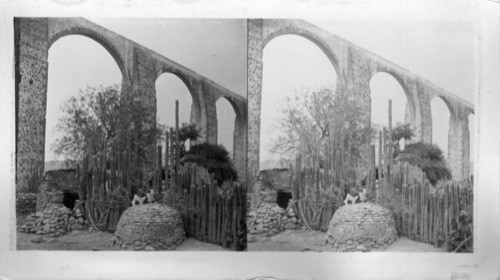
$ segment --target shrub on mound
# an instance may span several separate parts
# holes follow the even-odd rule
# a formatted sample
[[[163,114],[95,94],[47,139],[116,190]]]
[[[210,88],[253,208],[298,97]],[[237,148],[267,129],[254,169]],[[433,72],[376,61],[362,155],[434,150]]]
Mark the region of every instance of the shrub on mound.
[[[330,221],[329,228],[327,232],[327,242],[331,245],[342,251],[367,251],[371,249],[390,244],[397,239],[397,232],[395,226],[395,221],[392,212],[381,206],[371,203],[360,203],[356,204],[351,204],[340,207],[335,213]]]
[[[183,229],[183,225],[180,213],[172,208],[164,205],[153,203],[133,206],[128,208],[122,215],[117,225],[116,232],[116,244],[123,249],[146,250],[171,250],[181,243],[185,240],[185,234]]]

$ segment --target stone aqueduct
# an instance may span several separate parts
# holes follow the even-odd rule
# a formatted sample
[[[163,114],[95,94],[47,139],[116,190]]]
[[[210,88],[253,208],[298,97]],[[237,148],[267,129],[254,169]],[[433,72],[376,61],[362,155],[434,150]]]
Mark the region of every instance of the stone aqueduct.
[[[406,117],[405,122],[411,123],[415,131],[417,140],[429,143],[432,142],[432,129],[431,100],[436,97],[442,98],[446,104],[450,112],[448,139],[448,162],[454,179],[460,179],[469,174],[470,164],[470,140],[468,118],[469,114],[474,113],[473,105],[466,101],[420,77],[354,44],[302,20],[270,19],[249,19],[248,24],[248,112],[248,164],[249,175],[250,179],[258,168],[259,161],[261,98],[262,87],[263,51],[267,43],[278,36],[290,34],[302,36],[316,44],[327,56],[337,72],[337,87],[342,86],[348,94],[360,102],[366,109],[364,118],[366,126],[370,125],[371,102],[370,91],[370,79],[379,72],[384,72],[393,76],[399,83],[405,91],[407,100]]]
[[[16,18],[15,23],[16,65],[15,73],[16,99],[16,182],[18,186],[27,182],[31,168],[42,167],[44,162],[46,104],[47,97],[48,52],[51,45],[60,38],[69,35],[81,35],[91,38],[100,44],[112,55],[122,74],[122,86],[127,87],[155,110],[156,106],[155,80],[162,74],[166,72],[176,75],[185,83],[191,94],[193,101],[191,120],[199,125],[203,139],[213,143],[217,143],[217,128],[216,101],[220,98],[227,98],[236,113],[234,137],[234,161],[240,175],[247,173],[247,179],[251,180],[259,164],[261,96],[262,84],[263,50],[268,42],[279,36],[288,34],[299,35],[315,43],[327,56],[337,72],[337,85],[345,88],[347,93],[360,102],[366,108],[364,117],[366,125],[370,126],[370,78],[382,71],[393,76],[403,88],[407,98],[406,121],[412,124],[419,141],[432,142],[432,131],[431,100],[436,97],[442,98],[450,110],[448,141],[448,159],[454,178],[458,180],[469,173],[470,143],[468,116],[474,113],[473,105],[420,77],[339,37],[301,20],[248,19],[248,62],[248,100],[179,64],[103,27],[81,18]]]
[[[115,60],[122,74],[122,87],[126,87],[147,104],[156,112],[156,98],[155,83],[157,78],[164,73],[172,73],[181,79],[190,91],[193,102],[191,117],[191,121],[197,123],[201,133],[201,137],[211,143],[217,143],[217,122],[216,103],[219,98],[226,98],[232,106],[236,114],[234,127],[233,160],[240,176],[246,175],[247,102],[245,98],[225,88],[185,67],[126,38],[87,20],[79,18],[16,18],[15,22],[16,64],[15,75],[16,99],[16,180],[17,186],[24,186],[32,168],[43,168],[44,161],[45,135],[45,120],[47,103],[48,52],[52,44],[62,37],[69,35],[82,35],[93,39],[105,48]]]

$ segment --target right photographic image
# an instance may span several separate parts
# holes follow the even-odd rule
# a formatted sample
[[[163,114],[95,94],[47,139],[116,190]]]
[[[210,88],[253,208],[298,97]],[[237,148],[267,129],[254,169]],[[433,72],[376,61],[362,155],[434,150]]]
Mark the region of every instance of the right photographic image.
[[[475,117],[474,100],[475,74],[475,50],[474,23],[467,21],[384,21],[296,19],[249,19],[247,23],[248,63],[248,149],[247,178],[249,202],[247,206],[247,251],[355,252],[429,252],[474,253],[473,218]]]

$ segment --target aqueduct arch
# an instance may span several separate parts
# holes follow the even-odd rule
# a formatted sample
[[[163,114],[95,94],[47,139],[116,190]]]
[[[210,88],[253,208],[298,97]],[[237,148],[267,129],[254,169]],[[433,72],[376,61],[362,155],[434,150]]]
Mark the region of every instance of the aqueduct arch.
[[[411,124],[414,129],[416,129],[417,117],[415,106],[415,102],[414,97],[410,92],[406,85],[400,76],[399,77],[396,73],[389,71],[381,70],[377,70],[373,72],[372,73],[370,79],[370,83],[374,77],[378,74],[380,73],[384,73],[392,77],[397,82],[404,92],[405,94],[407,106],[406,104],[405,121],[403,122]],[[371,88],[370,90],[370,95],[371,93]]]
[[[169,72],[180,77],[192,93],[196,119],[202,139],[212,143],[217,142],[215,99],[222,95],[236,104],[237,115],[243,116],[238,120],[245,126],[245,133],[241,133],[242,138],[246,133],[246,99],[185,67],[126,38],[109,30],[82,18],[16,18],[14,23],[15,45],[15,61],[16,143],[16,183],[20,188],[26,185],[31,170],[35,168],[43,168],[44,162],[46,103],[47,99],[48,51],[50,47],[57,39],[69,35],[81,35],[89,37],[103,46],[114,58],[123,76],[121,87],[156,111],[156,100],[155,81],[162,72]],[[238,162],[234,165],[241,167],[237,170],[242,178],[245,173],[245,162]],[[238,154],[245,154],[246,144],[238,146]],[[244,157],[240,156],[237,160],[244,161]],[[246,143],[246,139],[238,142]]]
[[[215,96],[214,105],[221,97],[227,100],[233,109],[235,113],[234,127],[233,138],[233,161],[238,172],[239,177],[244,180],[247,172],[247,104],[241,100],[222,95]],[[219,128],[218,127],[218,121],[216,117],[215,129]]]
[[[156,83],[161,76],[165,74],[170,74],[179,79],[182,83],[187,89],[192,100],[192,105],[190,109],[191,110],[190,115],[191,116],[190,123],[200,123],[202,118],[201,114],[200,101],[198,94],[193,89],[189,83],[185,78],[185,77],[178,74],[167,71],[163,67],[156,73],[155,86],[155,96],[156,98],[158,93],[156,87]],[[174,114],[172,111],[171,117],[174,118]]]
[[[337,84],[343,84],[346,93],[354,97],[365,108],[364,125],[370,127],[370,78],[378,72],[390,73],[401,85],[405,90],[410,112],[409,117],[416,134],[416,140],[428,143],[432,142],[432,120],[430,102],[433,96],[439,95],[447,99],[454,112],[454,118],[450,118],[449,145],[449,163],[454,179],[461,179],[469,174],[469,148],[470,136],[468,132],[468,112],[473,112],[473,105],[424,79],[350,42],[302,20],[290,19],[248,19],[248,98],[249,102],[248,159],[248,171],[247,178],[251,181],[258,170],[259,163],[260,135],[260,115],[262,84],[262,58],[263,50],[267,42],[278,35],[287,34],[301,35],[312,40],[337,64],[338,80]]]

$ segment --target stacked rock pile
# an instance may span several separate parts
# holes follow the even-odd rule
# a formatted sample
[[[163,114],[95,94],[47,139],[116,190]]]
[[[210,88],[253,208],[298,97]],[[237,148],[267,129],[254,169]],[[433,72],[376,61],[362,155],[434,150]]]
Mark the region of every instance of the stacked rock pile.
[[[37,195],[34,193],[22,193],[20,192],[16,194],[16,214],[18,215],[22,215],[22,216],[36,212]]]
[[[72,230],[81,230],[86,229],[86,222],[83,218],[81,211],[78,209],[73,212],[62,204],[48,204],[44,209],[28,216],[25,222],[19,229],[21,232],[30,233],[34,233],[38,235],[47,235],[49,234],[53,237],[57,237],[63,235]]]
[[[300,226],[299,221],[295,214],[295,213],[292,207],[286,212],[280,207],[276,204],[272,203],[264,203],[259,205],[259,207],[252,208],[248,213],[247,218],[247,223],[248,229],[250,234],[262,234],[271,235],[276,234],[280,232],[285,229],[296,229]]]
[[[357,204],[351,204],[340,207],[335,213],[330,221],[329,228],[327,232],[327,243],[340,251],[369,251],[373,248],[378,248],[393,243],[397,238],[397,233],[394,218],[392,212],[381,206],[371,203],[359,203]]]
[[[248,230],[250,234],[265,234],[270,235],[279,233],[281,230],[281,218],[284,213],[284,210],[276,204],[267,203],[263,203],[258,207],[251,209],[247,215],[247,224]]]
[[[63,202],[64,192],[78,193],[78,188],[75,183],[76,182],[75,175],[77,170],[71,169],[61,169],[59,170],[54,170],[46,172],[41,183],[39,187],[37,203],[37,212],[43,209],[49,204],[57,204]]]
[[[87,221],[84,219],[83,214],[80,208],[78,207],[76,207],[73,211],[72,215],[70,216],[68,220],[69,226],[69,230],[83,230],[87,228]]]
[[[290,207],[282,217],[282,222],[281,220],[282,228],[286,230],[289,229],[297,229],[300,227],[299,220],[296,215],[293,207]]]
[[[251,197],[251,206],[255,207],[259,207],[261,205],[259,204],[275,203],[277,200],[277,192],[268,186],[267,186],[265,182],[261,180],[258,180],[254,185],[254,190]]]
[[[185,235],[181,215],[179,212],[172,208],[164,205],[154,203],[150,204],[136,205],[128,208],[122,215],[117,225],[115,234],[116,236],[115,244],[122,249],[145,250],[172,250],[185,240]]]
[[[63,200],[63,192],[60,190],[52,186],[50,181],[48,180],[44,180],[40,185],[39,189],[39,193],[36,206],[36,210],[39,211],[43,211],[48,205],[53,204],[62,204]]]

